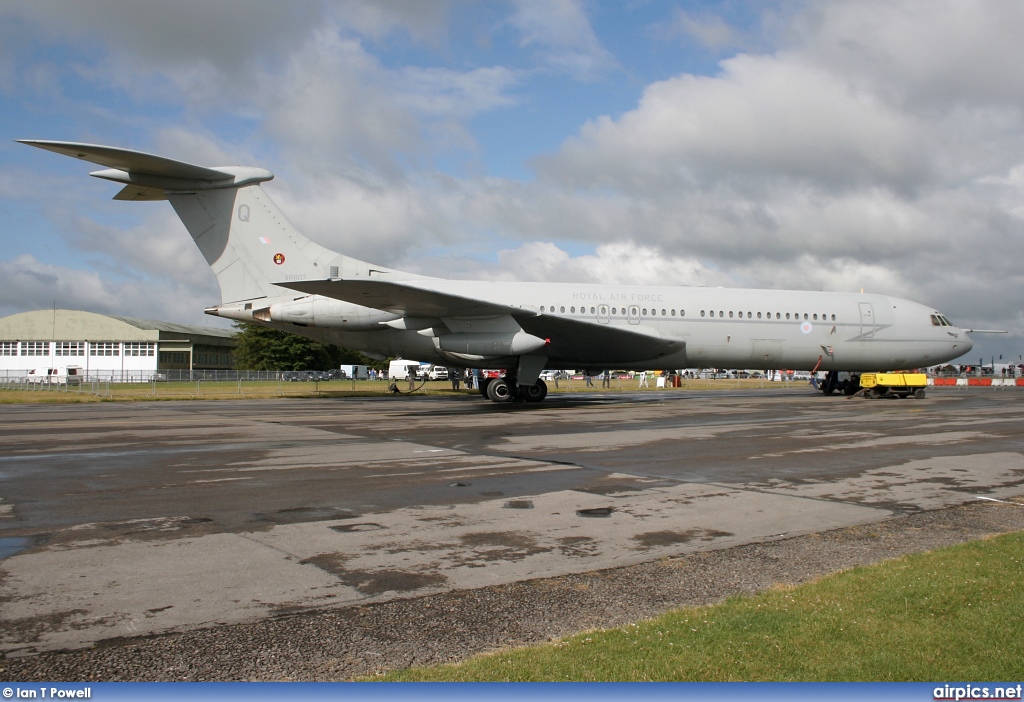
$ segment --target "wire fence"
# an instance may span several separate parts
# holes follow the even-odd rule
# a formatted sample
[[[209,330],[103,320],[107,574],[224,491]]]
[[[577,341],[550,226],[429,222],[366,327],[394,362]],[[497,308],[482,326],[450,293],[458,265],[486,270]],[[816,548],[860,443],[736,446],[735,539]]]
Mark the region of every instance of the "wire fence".
[[[415,385],[407,387],[405,381],[390,382],[381,375],[374,379],[331,377],[326,373],[310,371],[183,370],[103,372],[78,375],[35,376],[26,370],[0,370],[0,390],[87,395],[100,398],[243,397],[272,397],[344,394],[365,394],[455,391],[451,381],[415,381]],[[652,373],[616,373],[607,378],[561,372],[544,375],[550,391],[616,391],[666,388],[781,387],[795,388],[808,386],[808,378],[787,378],[788,382],[773,382],[767,377],[741,377],[724,373],[685,373],[672,376],[656,375]],[[929,374],[936,384],[964,387],[977,384],[978,372]],[[1002,381],[997,378],[983,384],[997,386],[1018,384],[1011,376]],[[474,391],[473,385],[463,380],[458,388],[461,392]]]
[[[348,378],[324,372],[306,371],[285,371],[193,370],[101,372],[97,373],[37,375],[25,370],[0,370],[0,390],[25,391],[35,393],[63,393],[109,397],[161,397],[184,396],[197,397],[212,396],[303,396],[341,392],[381,393],[386,391],[388,383],[384,379]],[[444,382],[432,382],[431,385],[446,386]]]

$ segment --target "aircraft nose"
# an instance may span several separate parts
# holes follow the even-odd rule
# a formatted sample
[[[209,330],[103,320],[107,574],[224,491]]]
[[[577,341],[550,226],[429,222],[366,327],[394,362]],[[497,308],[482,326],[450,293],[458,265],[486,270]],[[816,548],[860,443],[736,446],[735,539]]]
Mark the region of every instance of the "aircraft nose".
[[[965,354],[969,352],[973,347],[973,341],[966,332],[963,335],[963,349],[962,353]]]

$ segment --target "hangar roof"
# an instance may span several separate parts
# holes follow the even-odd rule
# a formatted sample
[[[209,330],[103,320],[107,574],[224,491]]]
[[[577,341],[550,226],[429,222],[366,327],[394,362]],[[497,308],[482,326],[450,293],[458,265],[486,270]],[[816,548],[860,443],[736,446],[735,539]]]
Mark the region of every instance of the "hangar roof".
[[[55,340],[136,341],[189,340],[222,345],[231,340],[236,331],[231,329],[179,324],[154,320],[138,319],[76,310],[58,309],[46,309],[15,314],[0,318],[0,340]]]

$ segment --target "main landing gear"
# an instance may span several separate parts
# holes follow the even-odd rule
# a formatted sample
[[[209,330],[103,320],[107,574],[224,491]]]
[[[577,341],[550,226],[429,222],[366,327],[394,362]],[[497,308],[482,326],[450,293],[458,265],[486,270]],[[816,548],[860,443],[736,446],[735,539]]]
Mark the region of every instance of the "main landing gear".
[[[514,401],[539,402],[545,399],[548,391],[545,382],[539,379],[532,385],[523,387],[515,384],[514,379],[504,376],[499,378],[485,378],[480,381],[479,390],[482,395],[492,401],[501,403]]]
[[[856,374],[846,373],[842,373],[835,371],[829,371],[821,386],[821,391],[826,395],[831,395],[838,392],[850,397],[860,390],[860,376]]]

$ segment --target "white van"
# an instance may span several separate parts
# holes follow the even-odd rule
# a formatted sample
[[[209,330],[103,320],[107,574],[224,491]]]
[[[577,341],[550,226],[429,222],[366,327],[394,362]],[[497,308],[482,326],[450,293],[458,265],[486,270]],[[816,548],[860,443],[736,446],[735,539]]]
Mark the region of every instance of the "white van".
[[[66,367],[52,368],[43,367],[30,370],[27,375],[26,382],[30,383],[57,384],[63,385],[68,384],[76,385],[81,383],[84,374],[81,366],[67,366]]]
[[[339,370],[344,373],[344,379],[357,379],[361,380],[369,378],[368,367],[364,365],[356,365],[351,364],[347,365],[341,365]]]
[[[411,374],[414,378],[419,370],[421,363],[416,361],[401,359],[396,359],[389,362],[388,377],[392,380],[407,380]]]

